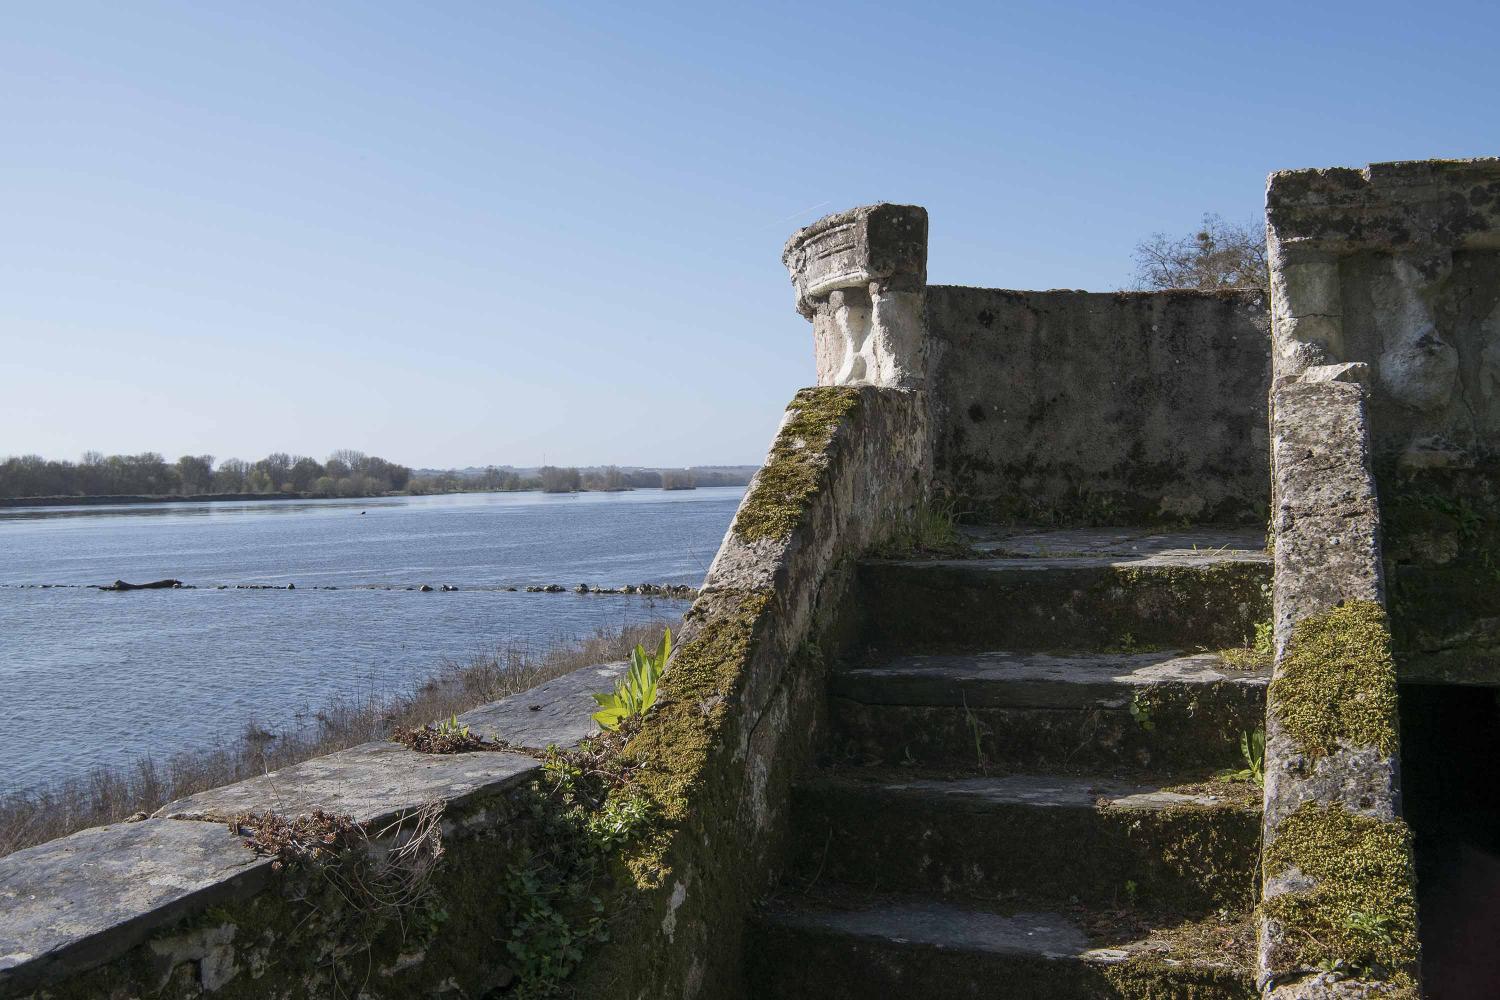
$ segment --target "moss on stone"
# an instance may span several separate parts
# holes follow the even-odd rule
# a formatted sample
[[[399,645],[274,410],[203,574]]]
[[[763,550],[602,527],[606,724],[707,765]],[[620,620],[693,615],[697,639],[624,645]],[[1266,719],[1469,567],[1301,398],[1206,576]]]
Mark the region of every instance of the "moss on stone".
[[[820,477],[828,462],[827,451],[840,424],[860,407],[861,391],[854,387],[823,386],[800,390],[787,409],[791,414],[775,440],[766,464],[757,475],[754,487],[741,506],[734,523],[734,533],[747,543],[767,539],[785,539],[799,525],[807,509],[809,500],[818,490]]]
[[[736,694],[755,641],[756,629],[773,599],[771,591],[761,590],[713,596],[690,611],[688,623],[700,626],[690,640],[678,650],[662,680],[656,707],[625,751],[642,764],[636,775],[636,787],[653,801],[662,819],[670,823],[686,818],[690,795],[701,777],[726,713],[729,698]]]
[[[1310,887],[1277,895],[1262,903],[1262,913],[1285,928],[1272,963],[1279,969],[1317,968],[1341,963],[1370,977],[1386,978],[1398,989],[1414,988],[1419,953],[1415,891],[1412,878],[1410,834],[1405,824],[1351,813],[1340,805],[1324,808],[1308,802],[1280,822],[1264,853],[1263,862],[1268,880],[1294,872],[1311,883]]]
[[[1218,651],[1218,655],[1229,669],[1249,672],[1271,668],[1272,662],[1272,655],[1247,646],[1226,648]]]
[[[1313,758],[1327,756],[1342,748],[1374,747],[1384,756],[1396,754],[1398,745],[1396,678],[1384,608],[1374,601],[1353,601],[1297,622],[1270,690],[1270,703],[1281,725],[1299,751]]]

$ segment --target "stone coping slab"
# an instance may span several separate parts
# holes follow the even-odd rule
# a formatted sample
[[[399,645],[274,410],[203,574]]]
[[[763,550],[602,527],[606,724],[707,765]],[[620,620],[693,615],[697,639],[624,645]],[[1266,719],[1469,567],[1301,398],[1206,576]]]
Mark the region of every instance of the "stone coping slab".
[[[241,813],[271,810],[291,816],[319,810],[351,815],[359,823],[380,824],[439,799],[454,805],[475,796],[497,792],[520,782],[540,768],[538,760],[524,754],[490,751],[455,754],[420,754],[381,740],[283,768],[262,777],[193,795],[161,807],[156,816],[183,819],[226,819]],[[599,729],[590,716],[597,706],[590,695],[612,689],[626,666],[622,661],[583,668],[459,716],[459,721],[483,739],[534,748],[571,747]]]
[[[223,826],[150,819],[94,828],[0,858],[0,995],[13,996],[40,983],[97,965],[143,941],[153,930],[173,923],[196,910],[249,896],[264,887],[272,860],[253,854]]]
[[[452,805],[514,786],[541,767],[538,760],[521,754],[487,751],[456,754],[421,754],[388,742],[373,742],[299,763],[247,781],[185,797],[160,808],[155,816],[176,819],[224,821],[243,813],[273,812],[289,816],[305,815],[320,810],[352,817],[356,823],[379,826],[439,800]]]
[[[289,766],[254,779],[188,796],[160,808],[152,819],[90,829],[0,858],[0,995],[8,996],[102,964],[141,942],[151,933],[201,909],[250,896],[264,888],[272,861],[253,854],[220,823],[242,813],[274,812],[293,817],[322,809],[376,828],[437,801],[459,804],[514,787],[541,769],[539,760],[521,753],[490,751],[443,755],[421,754],[384,741],[369,743]],[[460,717],[480,736],[524,746],[573,746],[596,730],[592,693],[610,690],[625,668],[621,662],[583,668]]]
[[[623,660],[578,669],[533,688],[460,715],[457,720],[481,738],[534,748],[576,746],[581,740],[599,731],[591,715],[599,708],[591,695],[612,691],[627,667]]]

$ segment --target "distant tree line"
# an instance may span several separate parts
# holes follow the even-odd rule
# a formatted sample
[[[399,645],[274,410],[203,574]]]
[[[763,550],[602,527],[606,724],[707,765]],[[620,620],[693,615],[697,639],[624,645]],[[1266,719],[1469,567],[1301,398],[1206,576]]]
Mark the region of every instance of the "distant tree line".
[[[491,491],[542,491],[556,493],[588,491],[621,491],[642,488],[680,490],[706,486],[738,486],[747,484],[752,469],[735,467],[705,467],[690,469],[623,469],[617,466],[583,468],[544,466],[532,472],[497,466],[414,474],[410,468],[353,450],[339,450],[323,462],[307,457],[278,452],[254,462],[230,458],[216,463],[212,455],[187,455],[170,464],[158,453],[106,456],[97,452],[86,453],[80,462],[52,461],[33,455],[6,458],[0,465],[0,498],[115,496],[182,496],[224,494],[290,494],[355,497],[395,493],[427,494]]]
[[[560,493],[591,491],[613,492],[644,488],[669,489],[692,489],[699,485],[745,485],[749,475],[719,470],[703,473],[688,469],[672,470],[638,469],[626,470],[614,465],[592,468],[542,466],[531,476],[512,469],[490,466],[481,470],[447,471],[413,475],[408,492],[424,494],[489,491],[538,491]]]
[[[0,465],[0,497],[99,496],[160,496],[226,493],[292,493],[334,496],[366,496],[405,491],[411,480],[410,468],[353,450],[338,450],[323,463],[309,457],[275,453],[253,463],[233,458],[216,463],[212,455],[184,456],[170,464],[158,452],[110,456],[88,451],[78,463],[45,459],[32,455],[6,458]]]

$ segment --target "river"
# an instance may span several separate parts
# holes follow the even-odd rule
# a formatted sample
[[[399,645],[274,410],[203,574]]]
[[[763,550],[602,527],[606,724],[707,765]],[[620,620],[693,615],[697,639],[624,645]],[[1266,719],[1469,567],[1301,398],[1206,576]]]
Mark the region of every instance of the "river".
[[[744,491],[738,488],[574,494],[506,493],[344,500],[0,509],[0,793],[85,775],[92,769],[226,742],[251,721],[278,727],[333,697],[399,691],[431,673],[444,657],[464,658],[509,642],[545,643],[591,633],[596,627],[681,615],[686,602],[631,596],[509,592],[502,588],[544,584],[615,586],[642,582],[699,585]],[[175,578],[194,589],[102,592],[91,585]]]

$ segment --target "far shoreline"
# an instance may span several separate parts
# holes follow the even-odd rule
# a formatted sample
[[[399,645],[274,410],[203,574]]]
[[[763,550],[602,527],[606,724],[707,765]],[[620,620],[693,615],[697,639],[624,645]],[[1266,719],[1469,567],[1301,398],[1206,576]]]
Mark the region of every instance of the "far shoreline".
[[[311,492],[235,493],[175,495],[114,495],[23,497],[0,497],[0,509],[93,506],[139,505],[294,500],[355,500],[458,495],[477,493],[549,493],[553,495],[630,492],[652,488],[667,492],[679,492],[715,488],[715,486],[694,486],[669,487],[629,487],[621,489],[550,491],[539,489],[497,490],[484,489],[413,493],[409,492],[366,493],[349,495]],[[727,487],[744,488],[744,484],[722,484]]]

